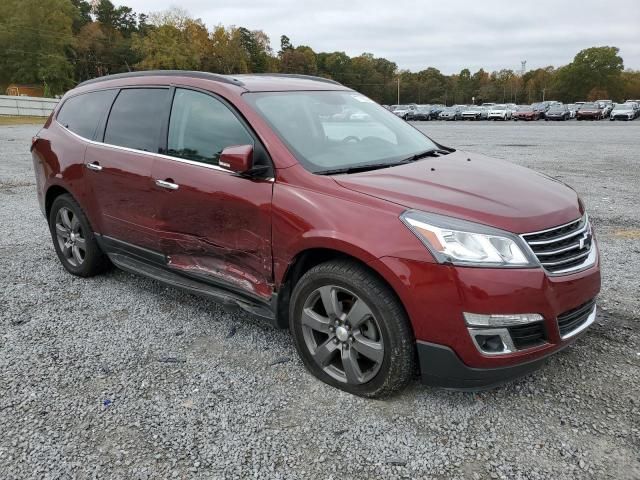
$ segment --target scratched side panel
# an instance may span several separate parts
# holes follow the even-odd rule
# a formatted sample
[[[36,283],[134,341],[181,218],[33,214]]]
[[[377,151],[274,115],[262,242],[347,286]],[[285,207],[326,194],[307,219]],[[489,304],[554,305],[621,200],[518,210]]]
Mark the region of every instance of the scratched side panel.
[[[266,299],[270,298],[273,292],[271,248],[271,203],[273,183],[266,181],[256,181],[201,166],[160,158],[156,158],[152,178],[166,180],[179,185],[178,190],[167,190],[156,186],[153,193],[156,212],[156,229],[158,233],[160,250],[167,256],[167,263],[169,267],[221,282]]]

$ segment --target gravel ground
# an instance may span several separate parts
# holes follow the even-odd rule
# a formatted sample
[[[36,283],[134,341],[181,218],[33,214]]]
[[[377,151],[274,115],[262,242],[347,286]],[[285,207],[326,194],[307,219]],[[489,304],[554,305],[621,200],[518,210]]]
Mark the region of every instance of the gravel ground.
[[[37,126],[0,127],[0,381],[0,478],[402,478],[517,479],[640,479],[640,329],[639,325],[640,213],[637,207],[640,172],[640,123],[448,123],[429,122],[418,125],[444,144],[493,155],[535,168],[572,184],[584,198],[598,232],[603,260],[604,280],[598,322],[577,344],[552,358],[539,372],[496,390],[480,393],[451,392],[414,384],[402,394],[383,401],[364,400],[330,388],[306,373],[294,350],[290,335],[240,314],[228,314],[213,303],[117,270],[93,279],[77,279],[67,274],[57,261],[45,223],[38,208],[28,146]]]

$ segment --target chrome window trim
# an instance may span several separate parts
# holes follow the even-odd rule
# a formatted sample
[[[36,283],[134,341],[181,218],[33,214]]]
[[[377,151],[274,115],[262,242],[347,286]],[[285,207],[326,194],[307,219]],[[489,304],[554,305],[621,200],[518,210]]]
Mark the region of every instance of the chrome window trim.
[[[566,340],[571,338],[579,334],[585,330],[589,327],[595,322],[597,310],[597,304],[594,303],[593,309],[584,323],[575,329],[565,335],[561,336],[561,340]]]
[[[73,136],[87,143],[98,146],[107,147],[131,153],[141,154],[149,156],[157,157],[177,162],[210,169],[213,170],[227,173],[233,175],[237,175],[231,170],[214,165],[194,161],[152,152],[130,148],[92,140],[88,139],[77,134],[66,127],[56,120],[54,121],[67,132]],[[269,177],[264,179],[266,181],[271,182],[275,181],[274,177]]]

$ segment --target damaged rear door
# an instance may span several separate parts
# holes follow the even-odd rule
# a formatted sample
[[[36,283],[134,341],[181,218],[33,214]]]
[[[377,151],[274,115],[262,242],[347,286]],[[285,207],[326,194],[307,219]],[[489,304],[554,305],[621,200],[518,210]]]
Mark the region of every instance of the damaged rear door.
[[[270,162],[264,149],[234,110],[221,99],[210,94],[188,89],[175,88],[170,119],[166,129],[167,139],[163,154],[155,159],[152,173],[157,226],[161,251],[166,255],[168,267],[205,281],[268,300],[273,292],[271,246],[271,206],[273,187],[273,178],[251,179],[237,175],[218,166],[218,158],[225,147],[236,145],[254,145],[254,161],[258,163]]]

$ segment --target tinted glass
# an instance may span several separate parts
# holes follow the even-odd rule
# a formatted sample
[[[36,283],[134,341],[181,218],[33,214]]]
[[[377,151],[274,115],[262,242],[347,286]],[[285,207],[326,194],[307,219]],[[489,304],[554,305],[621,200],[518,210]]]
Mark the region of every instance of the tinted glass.
[[[363,95],[350,91],[293,91],[283,92],[247,93],[245,97],[281,137],[304,167],[316,173],[367,165],[390,165],[427,150],[437,149],[436,145],[421,132]]]
[[[110,112],[104,139],[104,143],[157,153],[158,143],[163,113],[166,105],[167,89],[125,89],[120,92]]]
[[[87,139],[93,139],[98,125],[102,117],[109,107],[117,93],[117,90],[106,90],[79,95],[66,100],[57,116],[57,121],[73,132]]]
[[[219,156],[223,149],[229,146],[253,144],[253,139],[238,119],[223,103],[209,95],[189,90],[177,89],[175,93],[170,121],[168,139],[168,154],[174,156],[214,165],[218,164]]]

